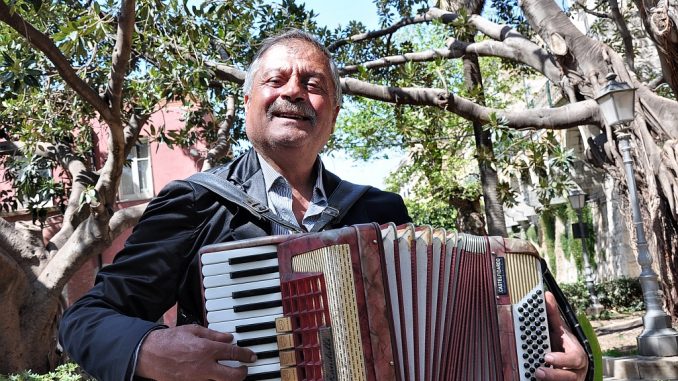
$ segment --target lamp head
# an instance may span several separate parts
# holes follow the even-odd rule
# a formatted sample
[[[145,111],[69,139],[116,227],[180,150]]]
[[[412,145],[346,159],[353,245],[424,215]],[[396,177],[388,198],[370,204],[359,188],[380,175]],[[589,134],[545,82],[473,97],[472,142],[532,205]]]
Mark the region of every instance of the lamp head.
[[[616,81],[617,74],[611,72],[607,74],[606,78],[608,82],[599,92],[595,99],[599,105],[605,120],[608,125],[613,126],[620,124],[627,123],[634,119],[635,107],[635,88],[632,88],[628,83]]]

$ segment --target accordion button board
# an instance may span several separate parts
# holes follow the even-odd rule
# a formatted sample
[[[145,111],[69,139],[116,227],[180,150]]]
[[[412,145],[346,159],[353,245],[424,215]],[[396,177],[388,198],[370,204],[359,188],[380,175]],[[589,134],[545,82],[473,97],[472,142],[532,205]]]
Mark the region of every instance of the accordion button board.
[[[200,251],[206,323],[209,329],[233,333],[235,344],[254,350],[258,357],[257,362],[248,365],[248,380],[330,381],[375,380],[421,381],[425,380],[532,381],[537,368],[544,363],[544,355],[551,350],[539,256],[533,247],[524,241],[466,235],[425,226],[365,224],[318,233],[270,237],[206,246]],[[241,366],[237,361],[221,361],[228,366]]]

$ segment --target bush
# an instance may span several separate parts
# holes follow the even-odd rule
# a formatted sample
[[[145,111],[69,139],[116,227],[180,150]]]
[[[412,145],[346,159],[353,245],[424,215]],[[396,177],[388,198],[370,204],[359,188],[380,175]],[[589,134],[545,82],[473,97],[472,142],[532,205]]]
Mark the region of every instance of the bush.
[[[59,366],[53,371],[46,374],[36,374],[29,370],[21,373],[7,376],[3,375],[0,375],[0,381],[81,381],[92,380],[83,374],[75,363],[68,363]]]
[[[596,284],[595,291],[600,303],[605,307],[606,311],[614,311],[622,313],[626,313],[644,310],[641,286],[638,279],[630,278],[621,278]],[[560,285],[561,289],[574,309],[579,313],[584,313],[587,308],[591,306],[588,290],[584,282],[580,282]]]
[[[576,282],[578,283],[560,284],[560,288],[565,295],[569,303],[570,303],[576,314],[585,313],[586,310],[590,305],[589,293],[584,283],[582,282]]]

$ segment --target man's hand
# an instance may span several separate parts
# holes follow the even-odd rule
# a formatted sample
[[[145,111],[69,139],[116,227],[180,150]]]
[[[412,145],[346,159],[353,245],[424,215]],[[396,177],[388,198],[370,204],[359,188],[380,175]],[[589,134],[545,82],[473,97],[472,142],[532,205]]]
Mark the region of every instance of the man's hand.
[[[247,374],[246,366],[235,368],[219,364],[218,360],[235,360],[243,362],[256,362],[256,356],[251,350],[231,344],[233,338],[232,334],[218,332],[196,325],[188,325],[173,328],[161,329],[150,332],[141,345],[137,362],[136,375],[160,381],[171,380],[227,380],[232,381],[243,380]]]
[[[552,353],[545,355],[545,363],[553,367],[542,367],[537,370],[535,374],[536,378],[540,380],[555,381],[582,381],[586,378],[588,363],[588,358],[584,350],[576,338],[569,330],[564,323],[560,315],[554,296],[548,291],[545,296],[549,326],[549,330],[552,347]]]

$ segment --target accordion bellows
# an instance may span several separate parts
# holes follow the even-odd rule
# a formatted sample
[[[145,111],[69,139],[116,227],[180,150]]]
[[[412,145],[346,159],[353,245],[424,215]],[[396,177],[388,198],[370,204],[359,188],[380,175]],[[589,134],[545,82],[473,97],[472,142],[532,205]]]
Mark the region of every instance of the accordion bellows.
[[[201,250],[201,257],[207,324],[210,329],[233,333],[237,344],[253,349],[258,355],[257,363],[249,364],[248,380],[504,380],[530,380],[550,349],[539,257],[532,245],[522,240],[466,235],[426,226],[364,224],[317,233],[262,238],[207,246]]]

